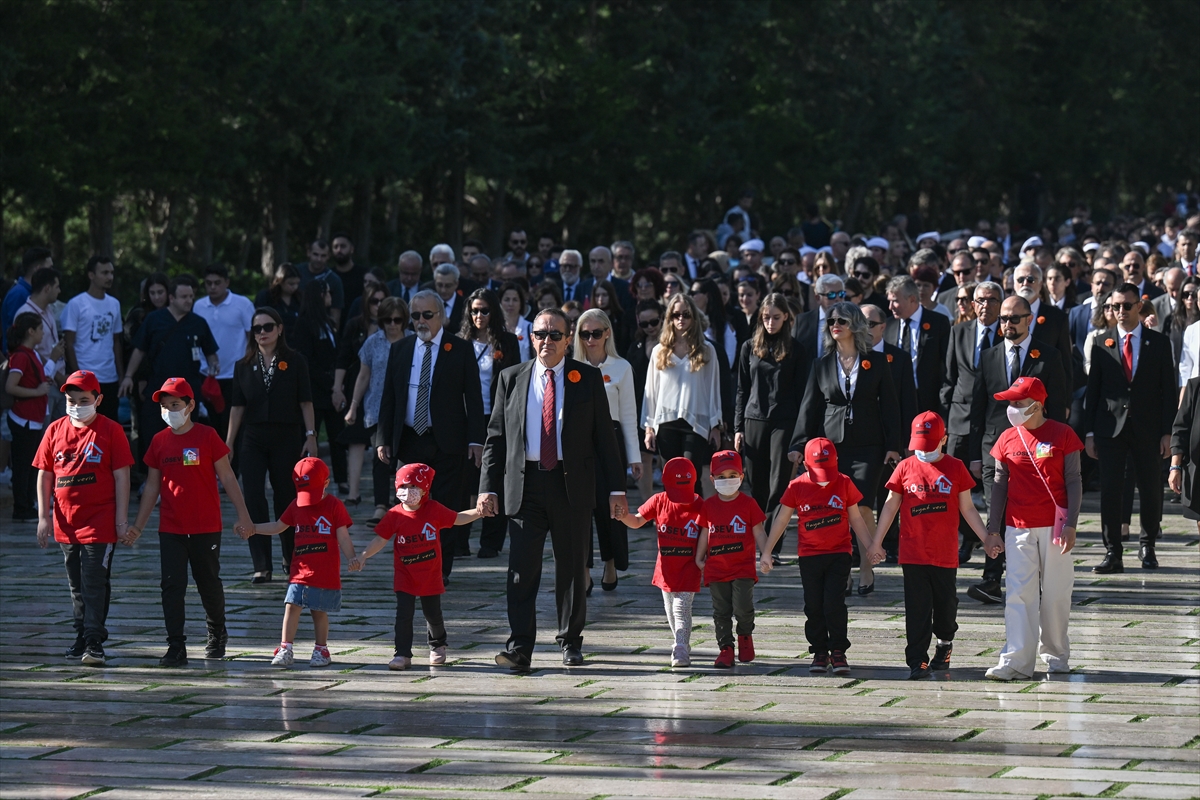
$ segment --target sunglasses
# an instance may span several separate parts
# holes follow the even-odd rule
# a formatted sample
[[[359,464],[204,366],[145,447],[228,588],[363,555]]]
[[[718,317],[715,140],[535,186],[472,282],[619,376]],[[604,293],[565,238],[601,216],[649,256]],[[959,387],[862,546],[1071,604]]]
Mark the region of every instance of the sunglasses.
[[[1015,283],[1024,285],[1027,284],[1033,284],[1037,283],[1037,279],[1033,276],[1023,276],[1015,279]]]
[[[647,329],[659,326],[661,323],[661,318],[656,318],[649,320],[643,320],[638,322],[639,328]]]
[[[414,320],[418,319],[429,320],[439,315],[438,311],[427,310],[422,312],[412,312],[411,315]]]
[[[872,281],[874,277],[870,271],[862,270],[864,271],[857,271],[853,272],[855,277],[862,281]]]
[[[1060,262],[1061,266],[1071,269],[1075,269],[1082,268],[1084,265],[1081,264],[1072,260]]]
[[[1132,302],[1115,302],[1111,303],[1105,304],[1104,309],[1114,312],[1118,310],[1129,311],[1133,309],[1136,304]]]
[[[660,272],[667,273],[672,273],[674,274],[679,272],[679,267],[675,266],[660,266]]]
[[[970,297],[961,296],[956,298],[956,303],[964,305],[968,305],[973,301]]]
[[[375,306],[380,304],[383,298],[372,298],[368,301],[370,306]]]
[[[1198,295],[1196,291],[1188,292],[1184,291],[1181,295],[1183,299],[1196,299]]]
[[[777,259],[777,263],[784,266],[793,266],[798,264],[798,261],[790,258],[786,259],[780,258],[782,259]]]
[[[868,328],[873,329],[873,328],[885,325],[886,323],[882,321],[876,322],[868,322],[867,325]]]
[[[831,300],[842,299],[846,296],[844,291],[834,291],[836,292],[819,293],[817,297],[824,297]]]
[[[586,330],[579,330],[578,335],[580,339],[585,341],[590,340],[600,341],[604,336],[606,329],[600,328],[602,329]]]
[[[559,342],[567,335],[560,331],[538,330],[532,330],[531,334],[533,338],[539,341],[542,341],[548,338],[554,342]]]
[[[846,319],[838,318],[834,317],[827,320],[829,326],[849,327],[850,321]]]
[[[692,320],[692,315],[688,312],[676,312],[670,315],[673,320]]]
[[[276,323],[271,322],[263,324],[251,326],[251,333],[256,336],[262,333],[268,333],[273,332],[276,328]]]
[[[952,271],[954,275],[967,275],[972,273],[976,270],[973,269],[953,270]]]
[[[397,316],[384,318],[379,319],[379,322],[384,325],[389,324],[395,324],[400,325],[405,323],[407,321],[402,317]]]
[[[673,287],[678,290],[682,284],[678,281],[665,281],[665,287]]]
[[[471,309],[469,313],[473,316],[490,316],[490,309]]]
[[[1000,315],[998,318],[1001,323],[1012,324],[1018,324],[1021,320],[1030,315],[1031,314],[1016,314],[1014,315]]]
[[[990,259],[974,259],[974,262],[977,268],[986,267],[990,264]]]

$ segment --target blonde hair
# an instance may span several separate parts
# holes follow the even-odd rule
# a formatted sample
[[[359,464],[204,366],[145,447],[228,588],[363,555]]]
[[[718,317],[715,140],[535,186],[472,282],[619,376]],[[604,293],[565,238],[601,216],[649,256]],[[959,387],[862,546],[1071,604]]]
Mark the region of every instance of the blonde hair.
[[[685,294],[677,294],[666,300],[665,315],[659,342],[660,346],[656,361],[656,367],[660,370],[667,370],[675,347],[677,333],[671,319],[673,307],[683,305],[692,317],[692,324],[682,336],[688,347],[689,370],[693,372],[699,371],[709,359],[704,332],[709,326],[708,318],[695,304],[691,297]]]
[[[586,361],[586,351],[579,334],[581,327],[588,322],[598,322],[600,326],[609,331],[609,335],[605,341],[605,352],[607,357],[614,358],[618,355],[614,344],[611,321],[603,310],[598,308],[592,308],[582,314],[576,321],[574,335],[574,349],[573,358],[580,361]]]

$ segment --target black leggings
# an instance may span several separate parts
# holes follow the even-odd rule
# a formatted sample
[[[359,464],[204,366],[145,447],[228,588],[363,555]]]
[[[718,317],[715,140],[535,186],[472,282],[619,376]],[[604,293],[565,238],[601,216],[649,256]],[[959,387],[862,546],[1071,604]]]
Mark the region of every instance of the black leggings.
[[[274,519],[278,519],[297,496],[292,479],[292,470],[301,456],[303,445],[302,430],[296,425],[263,423],[246,425],[240,433],[240,467],[246,506],[252,521],[257,524],[271,521],[264,484],[269,476],[273,492]],[[270,536],[252,536],[248,541],[255,572],[272,572],[272,545]],[[288,530],[280,535],[284,572],[289,570],[295,532]]]
[[[697,434],[685,420],[679,419],[659,425],[656,436],[656,441],[658,452],[664,464],[670,459],[676,457],[683,457],[690,460],[698,472],[708,465],[711,454],[707,439]]]
[[[787,456],[791,435],[791,428],[779,428],[764,420],[745,419],[744,424],[744,440],[742,452],[746,480],[749,484],[753,498],[766,513],[768,532],[792,473],[793,465]],[[773,554],[780,555],[784,546],[785,533],[774,546]]]
[[[394,656],[412,657],[412,646],[414,635],[413,624],[416,596],[400,591],[396,591],[397,607],[395,627],[395,645]],[[441,595],[421,596],[421,608],[427,624],[428,642],[430,649],[446,646],[447,636],[441,606]]]

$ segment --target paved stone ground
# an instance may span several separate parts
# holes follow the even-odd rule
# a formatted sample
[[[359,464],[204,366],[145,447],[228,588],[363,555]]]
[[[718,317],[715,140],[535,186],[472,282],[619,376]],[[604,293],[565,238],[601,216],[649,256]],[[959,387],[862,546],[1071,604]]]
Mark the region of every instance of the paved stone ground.
[[[491,662],[505,640],[504,559],[461,561],[446,599],[451,664],[431,669],[420,650],[412,672],[388,673],[394,610],[387,553],[344,580],[344,604],[331,629],[332,666],[318,671],[307,666],[312,627],[305,617],[296,648],[304,665],[285,671],[268,665],[279,631],[284,583],[252,587],[247,547],[228,532],[223,558],[232,640],[226,661],[202,660],[203,618],[194,589],[189,594],[192,664],[172,671],[156,667],[165,647],[159,601],[157,539],[151,532],[134,549],[119,548],[114,567],[108,667],[90,670],[61,657],[72,636],[60,555],[36,548],[32,527],[0,522],[0,796],[8,798],[222,798],[371,796],[501,798],[520,793],[542,798],[700,797],[883,800],[924,797],[1061,797],[1190,798],[1200,796],[1200,555],[1196,528],[1169,505],[1161,570],[1101,578],[1089,572],[1101,555],[1094,493],[1086,496],[1072,615],[1073,673],[1000,686],[982,679],[1004,640],[1001,608],[981,606],[964,596],[981,560],[960,571],[960,625],[952,675],[922,682],[905,681],[901,580],[898,567],[880,568],[875,595],[850,599],[852,677],[808,676],[799,576],[794,566],[777,570],[756,587],[758,660],[730,671],[715,670],[710,601],[701,593],[695,604],[694,668],[668,669],[669,639],[658,590],[650,586],[655,547],[648,533],[632,533],[633,564],[615,592],[596,591],[589,608],[585,668],[564,669],[552,645],[537,651],[531,676],[506,675]],[[539,603],[542,621],[552,620],[553,596],[547,583]],[[362,514],[351,534],[360,550],[370,537]]]

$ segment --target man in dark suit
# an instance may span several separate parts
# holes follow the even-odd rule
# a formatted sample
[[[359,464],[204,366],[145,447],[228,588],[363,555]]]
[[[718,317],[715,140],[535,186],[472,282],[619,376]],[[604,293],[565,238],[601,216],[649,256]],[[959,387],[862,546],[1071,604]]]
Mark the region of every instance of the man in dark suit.
[[[607,281],[611,283],[617,300],[625,314],[633,315],[635,308],[635,303],[630,288],[628,280],[617,277],[613,272],[613,251],[603,245],[592,248],[589,254],[589,264],[593,285],[598,282]],[[588,293],[590,298],[590,288]]]
[[[994,483],[995,463],[989,452],[1002,432],[1012,426],[1007,416],[1008,402],[995,400],[994,395],[1008,389],[1018,376],[1039,377],[1047,392],[1044,410],[1046,417],[1062,422],[1066,421],[1070,396],[1061,356],[1054,347],[1030,336],[1030,305],[1024,298],[1015,295],[1003,301],[999,318],[1003,343],[981,353],[974,383],[969,418],[968,462],[973,476],[988,488]],[[1000,603],[1003,599],[1000,582],[1004,567],[1004,558],[1002,553],[997,559],[986,558],[981,582],[968,588],[968,595],[984,603]],[[990,503],[990,490],[984,490],[984,500]]]
[[[1200,263],[1198,263],[1198,249],[1200,249],[1200,229],[1188,228],[1180,232],[1176,240],[1175,249],[1176,260],[1170,266],[1182,268],[1187,276],[1195,276],[1200,274]]]
[[[1077,306],[1070,310],[1068,327],[1072,345],[1082,364],[1087,336],[1094,329],[1091,320],[1095,312],[1095,301],[1113,290],[1117,283],[1117,274],[1106,267],[1093,270],[1090,283],[1091,297],[1085,299]]]
[[[457,334],[460,330],[468,293],[463,285],[463,280],[456,264],[444,263],[435,267],[433,281],[423,288],[433,289],[443,302],[445,326],[451,334]],[[471,290],[473,291],[474,285],[472,281]]]
[[[436,471],[431,493],[433,499],[452,509],[461,504],[461,482],[467,457],[480,464],[485,430],[481,384],[473,346],[444,328],[444,302],[436,292],[424,290],[413,296],[410,308],[416,336],[408,336],[392,346],[388,361],[375,440],[379,459],[394,469],[398,463],[426,463]],[[452,569],[456,540],[449,530],[442,536],[442,576],[448,577]]]
[[[1069,392],[1074,380],[1074,367],[1071,360],[1071,345],[1068,314],[1049,302],[1044,302],[1044,275],[1042,269],[1034,262],[1024,262],[1015,269],[1013,278],[1016,295],[1024,298],[1030,304],[1029,334],[1043,343],[1054,347],[1062,359]]]
[[[562,291],[564,302],[574,300],[585,306],[590,298],[593,282],[591,277],[581,277],[581,272],[583,261],[582,256],[578,250],[569,250],[562,251],[559,261],[559,269],[557,273],[551,272],[546,273],[546,277],[556,283]]]
[[[585,363],[568,358],[567,317],[559,309],[545,309],[534,318],[531,335],[536,358],[501,373],[488,428],[479,487],[478,510],[487,516],[496,512],[498,493],[504,492],[504,508],[510,519],[510,545],[507,596],[511,634],[505,650],[496,656],[496,664],[518,671],[528,670],[536,640],[536,601],[541,578],[545,538],[549,531],[555,558],[555,593],[558,621],[557,641],[566,666],[582,666],[582,633],[586,618],[587,565],[598,478],[610,491],[610,512],[615,519],[625,516],[624,475],[601,373]]]
[[[975,287],[973,305],[978,318],[957,324],[951,329],[951,342],[947,354],[946,379],[942,392],[942,404],[947,409],[946,428],[948,439],[945,452],[965,462],[969,462],[970,411],[975,392],[976,374],[981,357],[990,348],[1001,341],[998,319],[1004,295],[1002,286],[994,282],[986,281]],[[960,520],[961,540],[959,554],[960,565],[968,561],[978,539],[965,520]]]
[[[969,251],[961,251],[952,258],[949,272],[952,277],[950,286],[937,294],[936,301],[952,311],[956,310],[956,301],[959,289],[973,281],[976,267],[973,257]]]
[[[1162,279],[1162,283],[1165,290],[1164,294],[1152,300],[1158,324],[1153,329],[1159,332],[1168,331],[1178,304],[1182,286],[1187,276],[1183,269],[1178,267],[1168,267]]]
[[[941,400],[941,393],[945,378],[946,352],[949,345],[950,321],[944,315],[924,309],[921,304],[918,289],[913,279],[905,275],[893,278],[886,287],[889,306],[894,316],[888,320],[885,332],[885,340],[901,349],[912,361],[917,394],[917,414],[932,410],[945,418],[945,412]]]
[[[844,283],[839,276],[828,273],[817,278],[814,288],[818,307],[798,315],[794,328],[794,336],[812,361],[823,355],[823,336],[826,325],[825,316],[827,309],[845,298]]]
[[[1145,569],[1158,568],[1154,545],[1160,531],[1163,497],[1161,476],[1162,460],[1170,456],[1170,436],[1178,398],[1176,365],[1169,337],[1142,326],[1139,317],[1140,296],[1136,285],[1129,282],[1118,287],[1108,300],[1118,324],[1093,341],[1085,402],[1086,451],[1099,460],[1102,528],[1107,555],[1092,571],[1103,574],[1124,572],[1121,536],[1123,486],[1127,459],[1131,459],[1138,486],[1141,528],[1139,556]]]

